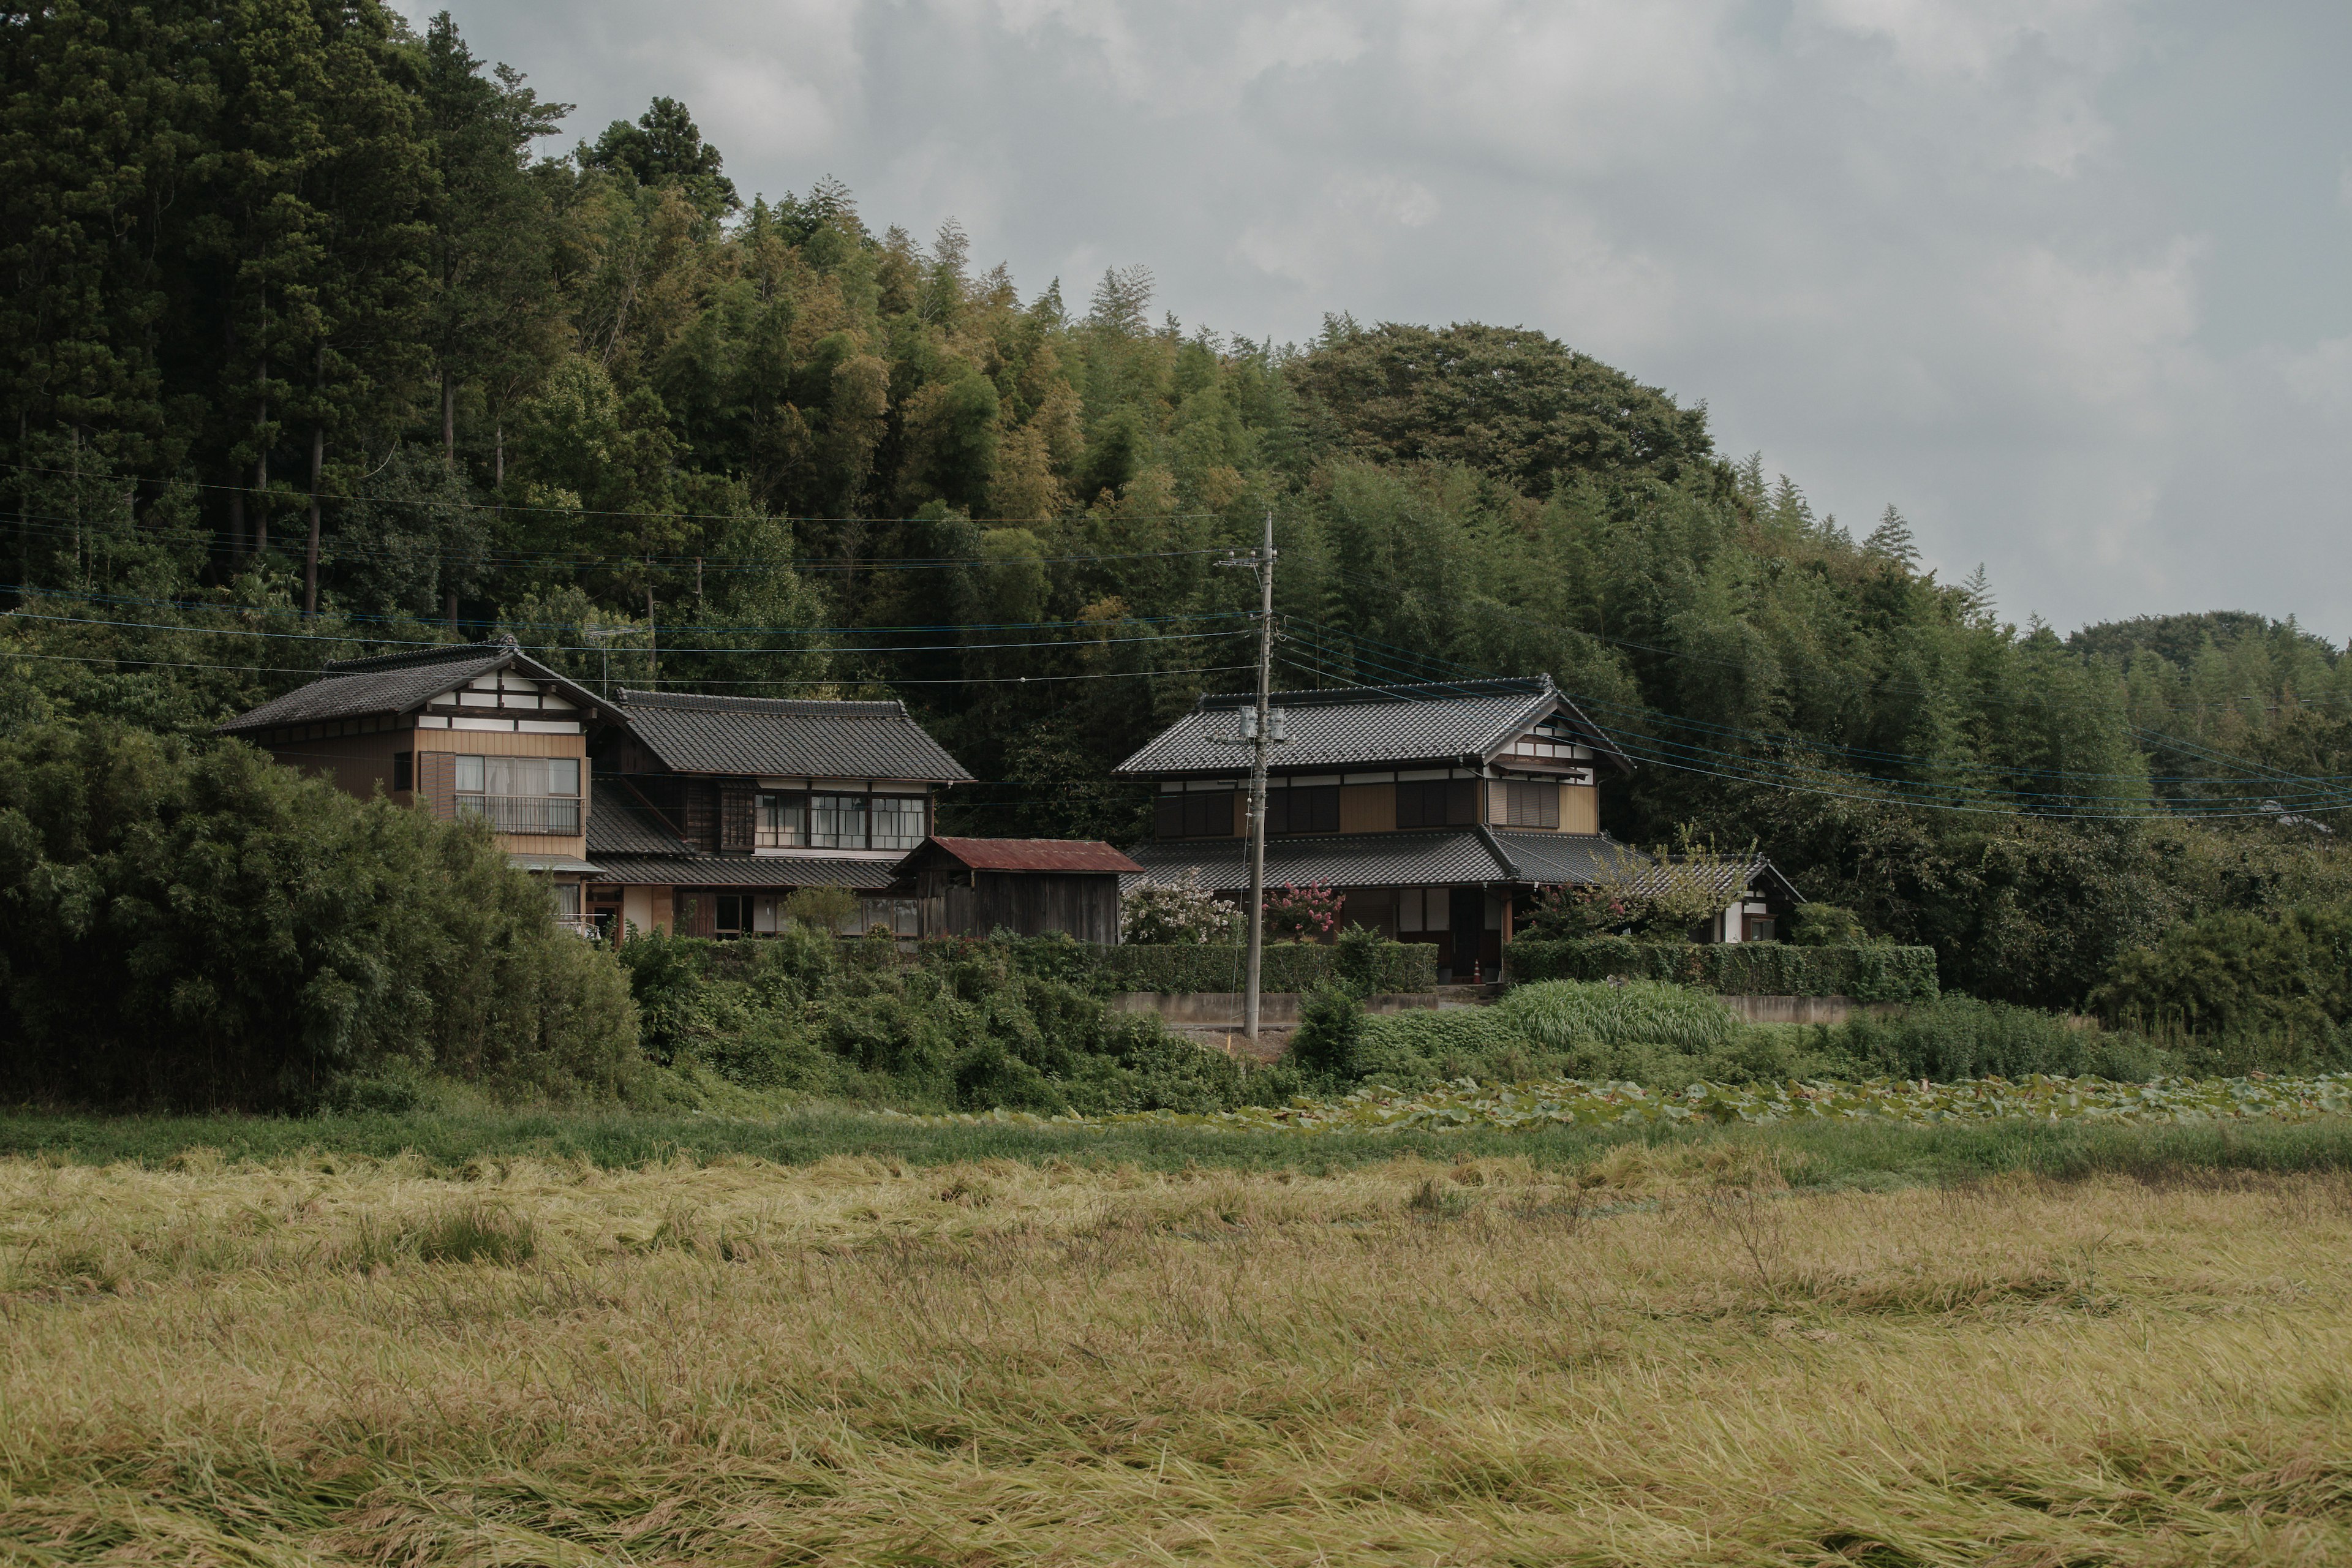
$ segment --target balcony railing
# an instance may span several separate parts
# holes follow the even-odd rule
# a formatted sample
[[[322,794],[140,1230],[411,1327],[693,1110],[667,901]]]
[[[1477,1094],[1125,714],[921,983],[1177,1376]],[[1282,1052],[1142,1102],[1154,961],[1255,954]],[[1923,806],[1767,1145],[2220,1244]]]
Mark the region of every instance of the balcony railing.
[[[494,831],[501,834],[572,836],[581,834],[581,801],[578,797],[501,795],[480,794],[457,794],[454,800],[458,814],[486,816]]]

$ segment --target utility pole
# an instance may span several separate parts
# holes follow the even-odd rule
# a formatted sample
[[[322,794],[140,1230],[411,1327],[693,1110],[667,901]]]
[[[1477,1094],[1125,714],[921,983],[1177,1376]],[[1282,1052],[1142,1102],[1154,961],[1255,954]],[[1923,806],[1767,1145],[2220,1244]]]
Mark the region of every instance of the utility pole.
[[[1271,505],[1265,510],[1262,547],[1249,555],[1231,555],[1214,563],[1220,566],[1252,569],[1257,575],[1260,588],[1259,637],[1256,697],[1253,708],[1239,710],[1240,735],[1217,740],[1251,746],[1252,755],[1248,801],[1250,875],[1246,913],[1247,922],[1244,1033],[1254,1043],[1259,1033],[1264,931],[1263,922],[1268,753],[1271,746],[1286,740],[1271,709],[1271,670],[1274,633],[1274,566],[1277,552],[1274,544]]]
[[[1256,562],[1261,589],[1260,629],[1249,801],[1250,872],[1244,1013],[1244,1038],[1255,1043],[1260,1025],[1268,748],[1271,742],[1270,705],[1274,616],[1274,566],[1276,553],[1274,543],[1271,505],[1265,513],[1263,542]]]

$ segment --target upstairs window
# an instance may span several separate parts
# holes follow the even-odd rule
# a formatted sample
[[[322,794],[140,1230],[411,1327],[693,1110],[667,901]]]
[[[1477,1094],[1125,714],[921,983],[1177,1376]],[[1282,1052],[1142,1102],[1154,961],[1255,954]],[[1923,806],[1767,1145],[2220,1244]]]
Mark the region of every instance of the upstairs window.
[[[810,797],[810,845],[814,847],[863,849],[867,847],[867,797],[861,795],[818,795]]]
[[[581,829],[581,764],[579,759],[458,754],[453,758],[454,795],[457,812],[487,816],[495,831],[506,834],[578,835]]]
[[[1476,819],[1477,780],[1462,779],[1402,782],[1396,787],[1396,826],[1400,829],[1473,825]]]
[[[761,794],[756,800],[754,824],[754,846],[758,848],[803,847],[808,842],[809,799],[803,795]]]
[[[1328,785],[1283,788],[1268,791],[1268,832],[1272,834],[1337,833],[1339,826],[1339,785]]]
[[[1231,837],[1235,836],[1236,792],[1223,791],[1161,794],[1157,799],[1155,808],[1155,836],[1163,838]]]
[[[1502,784],[1507,826],[1556,830],[1559,826],[1559,785],[1547,782],[1512,782]]]
[[[876,849],[911,849],[920,845],[926,835],[925,800],[921,797],[896,796],[875,796],[871,805],[871,847]]]

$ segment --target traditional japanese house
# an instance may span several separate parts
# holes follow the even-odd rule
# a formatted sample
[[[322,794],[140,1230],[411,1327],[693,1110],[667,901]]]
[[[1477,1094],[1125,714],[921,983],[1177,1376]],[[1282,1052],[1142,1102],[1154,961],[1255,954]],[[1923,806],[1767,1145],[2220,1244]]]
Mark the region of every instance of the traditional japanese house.
[[[591,912],[603,921],[712,937],[779,930],[784,900],[802,888],[841,888],[858,900],[844,931],[885,925],[902,936],[918,934],[913,896],[891,893],[896,866],[931,835],[939,792],[971,777],[898,702],[736,698],[621,690],[614,704],[621,721],[594,753],[597,807],[587,824]]]
[[[1647,858],[1611,839],[1600,827],[1600,790],[1633,771],[1630,758],[1546,678],[1280,693],[1273,699],[1285,731],[1269,762],[1266,885],[1326,886],[1345,897],[1344,921],[1370,926],[1397,940],[1434,943],[1441,974],[1456,981],[1495,977],[1520,902],[1545,889],[1591,883]],[[1206,887],[1231,895],[1247,888],[1247,748],[1244,726],[1254,695],[1212,695],[1116,770],[1156,785],[1153,837],[1132,852],[1145,878],[1166,881],[1190,870]],[[1771,931],[1759,869],[1759,891],[1726,888],[1727,915],[1707,930],[1706,940],[1739,941]]]
[[[468,815],[486,818],[512,862],[548,876],[565,918],[584,924],[584,883],[596,869],[586,858],[586,824],[595,805],[587,752],[593,734],[618,722],[615,707],[522,653],[511,638],[327,664],[319,679],[220,725],[219,732],[246,739],[305,773],[327,776],[346,791],[366,798],[381,791],[447,819]]]

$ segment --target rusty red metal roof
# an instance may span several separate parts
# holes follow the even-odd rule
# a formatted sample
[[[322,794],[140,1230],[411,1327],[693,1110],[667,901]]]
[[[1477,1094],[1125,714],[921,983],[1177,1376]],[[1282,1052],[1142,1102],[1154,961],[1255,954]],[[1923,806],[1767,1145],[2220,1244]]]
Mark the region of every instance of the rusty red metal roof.
[[[1136,875],[1142,868],[1111,845],[1098,841],[952,837],[934,836],[908,858],[912,860],[934,846],[970,869],[980,870]]]

